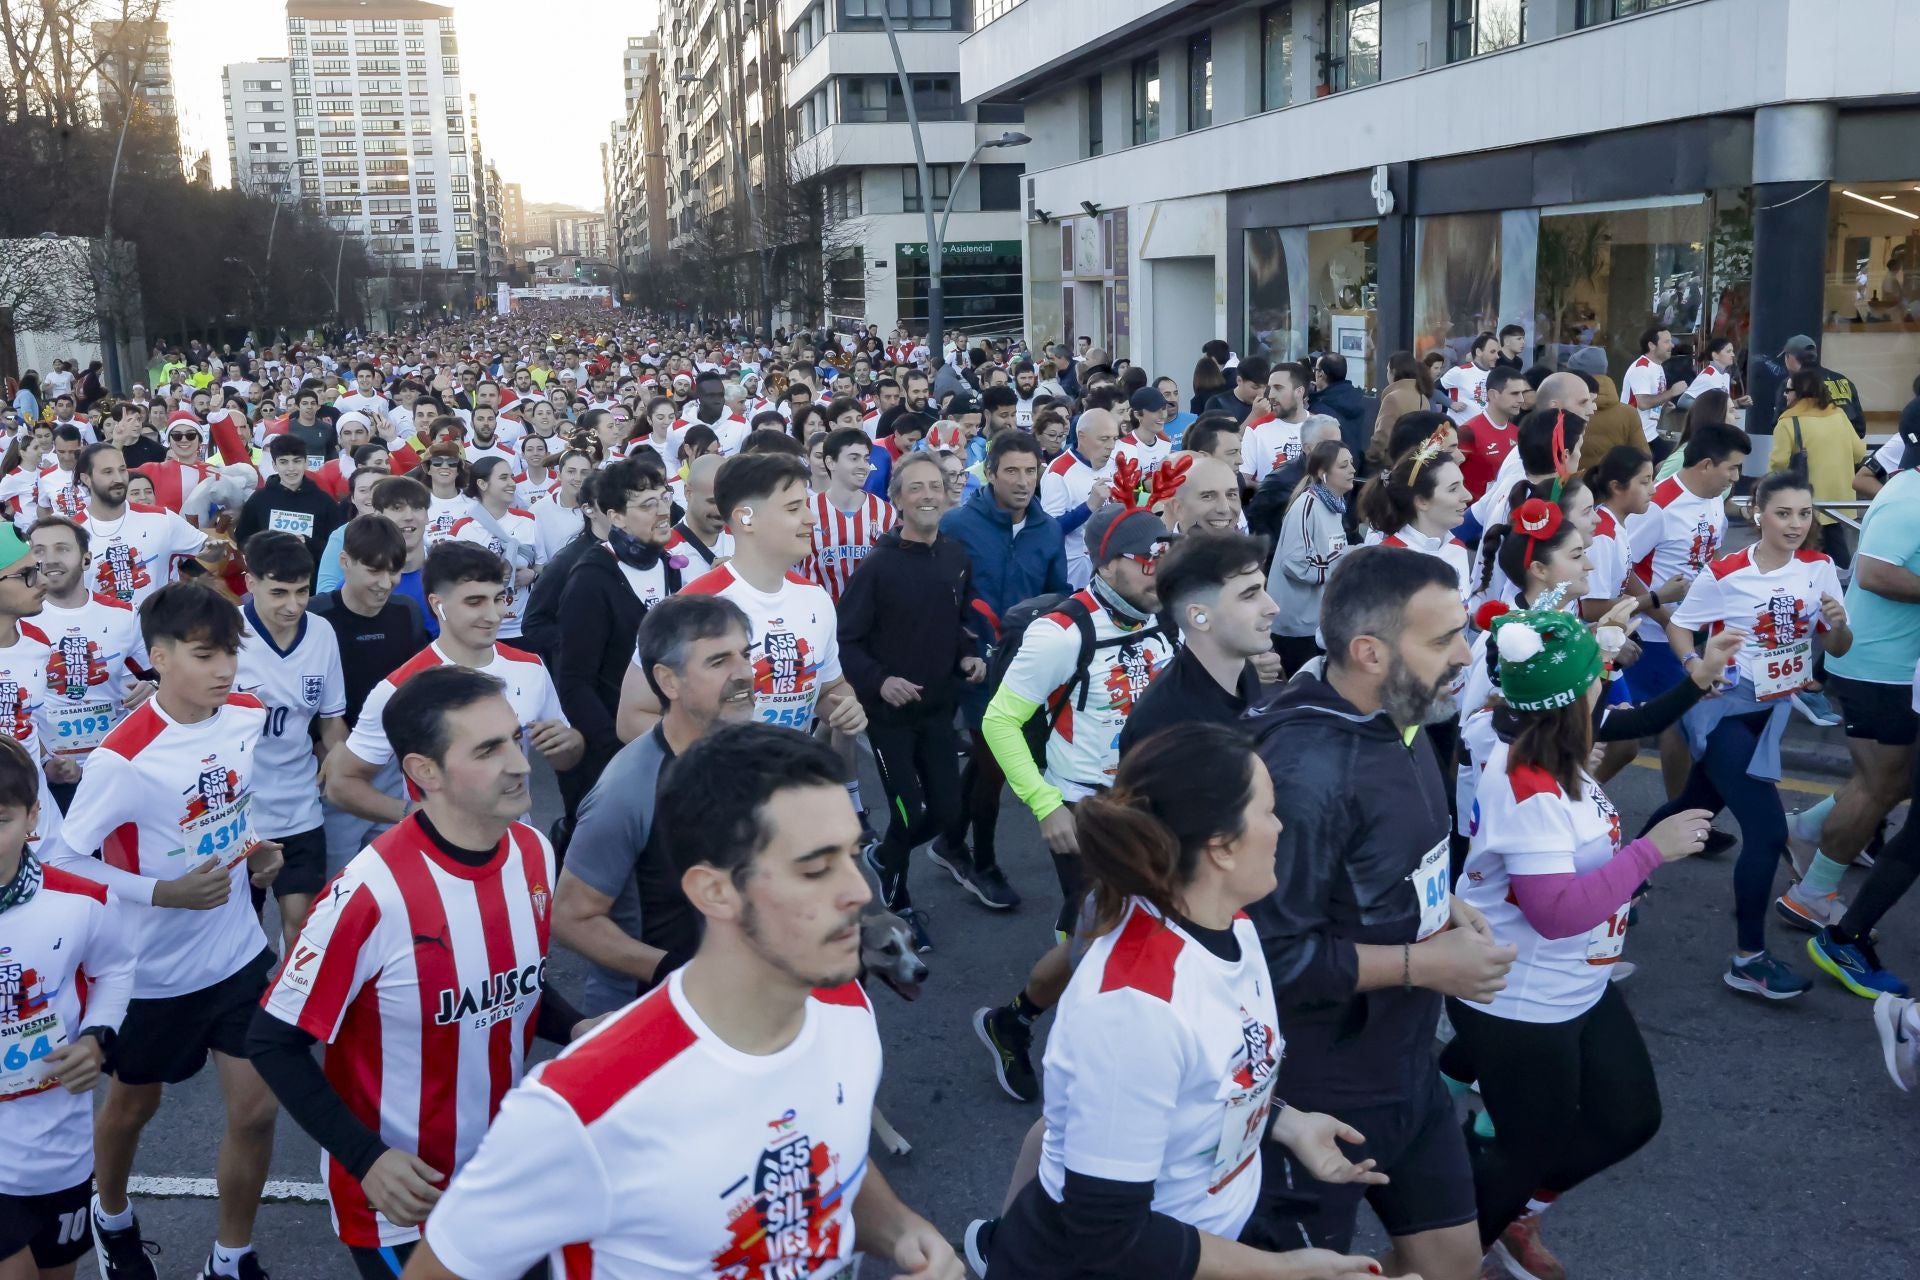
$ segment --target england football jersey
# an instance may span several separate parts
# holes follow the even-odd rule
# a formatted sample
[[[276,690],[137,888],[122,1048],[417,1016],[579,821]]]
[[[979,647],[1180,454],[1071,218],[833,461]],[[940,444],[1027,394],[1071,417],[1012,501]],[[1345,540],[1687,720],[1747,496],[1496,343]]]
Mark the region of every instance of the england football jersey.
[[[1459,897],[1482,912],[1497,942],[1518,948],[1505,988],[1485,1008],[1494,1016],[1530,1023],[1561,1023],[1589,1010],[1605,991],[1611,967],[1621,958],[1631,904],[1626,900],[1605,920],[1585,932],[1561,938],[1545,938],[1530,925],[1512,895],[1512,875],[1581,876],[1610,862],[1621,846],[1621,818],[1603,789],[1583,772],[1581,793],[1570,797],[1545,770],[1530,765],[1510,770],[1507,744],[1494,743],[1476,787],[1469,855],[1456,891]]]
[[[39,888],[4,913],[4,951],[0,953],[0,1196],[31,1196],[55,1193],[85,1182],[94,1168],[92,1094],[69,1094],[44,1065],[51,1050],[73,1043],[80,1031],[93,1025],[118,1029],[132,991],[135,956],[122,922],[109,907],[106,888],[60,868],[44,866],[25,874],[39,876]]]
[[[138,608],[145,598],[177,578],[180,564],[200,554],[208,536],[176,512],[160,507],[128,504],[119,518],[106,521],[90,510],[75,518],[89,534],[90,590]]]
[[[1678,573],[1692,581],[1715,558],[1728,524],[1721,496],[1696,496],[1676,475],[1656,486],[1648,511],[1628,517],[1625,528],[1635,573],[1648,588],[1660,587]],[[1643,641],[1656,644],[1668,643],[1663,625],[1643,616],[1637,624],[1636,635]]]
[[[1227,1239],[1236,1238],[1252,1214],[1261,1180],[1260,1147],[1270,1121],[1277,1070],[1283,1051],[1271,981],[1254,925],[1243,912],[1231,924],[1239,955],[1231,961],[1207,949],[1178,925],[1135,898],[1120,926],[1094,941],[1062,996],[1045,1052],[1046,1114],[1039,1170],[1040,1186],[1055,1203],[1063,1200],[1066,1173],[1153,1186],[1152,1210]]]
[[[1706,571],[1695,577],[1684,600],[1672,611],[1671,622],[1678,627],[1716,632],[1732,627],[1746,631],[1746,639],[1726,670],[1729,683],[1749,682],[1754,696],[1762,702],[1786,697],[1813,680],[1813,636],[1830,629],[1822,610],[1823,596],[1839,601],[1844,595],[1831,559],[1824,553],[1801,549],[1776,570],[1762,571],[1750,547],[1714,560]]]
[[[216,713],[191,725],[174,720],[161,708],[159,696],[147,700],[108,735],[89,761],[58,838],[63,849],[80,854],[98,848],[110,867],[154,880],[174,880],[214,857],[229,868],[230,894],[223,906],[203,911],[124,903],[139,957],[133,996],[146,1000],[200,992],[237,972],[266,949],[266,939],[253,912],[245,857],[257,838],[252,826],[254,757],[267,715],[264,706],[250,694],[233,693]]]
[[[509,573],[505,584],[507,608],[498,633],[501,639],[517,639],[522,633],[523,617],[530,588],[521,586],[515,581],[520,564],[509,560]],[[511,507],[497,522],[502,532],[525,547],[532,549],[538,563],[538,531],[533,513]],[[451,539],[476,543],[506,560],[506,545],[479,520],[469,515],[455,522],[448,535]]]
[[[127,699],[149,661],[134,607],[108,595],[94,594],[77,608],[62,608],[48,600],[33,621],[48,643],[45,716],[48,751],[84,761],[125,715]]]
[[[788,1276],[819,1280],[849,1273],[857,1245],[852,1209],[867,1171],[871,1111],[881,1071],[881,1049],[870,1005],[857,983],[812,992],[798,1035],[775,1053],[751,1056],[728,1045],[706,1025],[684,995],[682,969],[533,1072],[507,1098],[478,1152],[433,1211],[424,1236],[440,1261],[467,1280],[516,1280],[544,1256],[569,1280],[681,1280],[686,1277],[766,1278]]]
[[[37,764],[42,764],[48,752],[47,679],[52,650],[45,634],[34,623],[23,620],[18,623],[18,636],[13,645],[0,649],[0,733],[19,742]],[[28,840],[45,843],[60,833],[64,818],[52,795],[43,768],[38,771],[39,821]]]
[[[811,497],[814,519],[812,535],[813,554],[802,569],[803,575],[820,584],[836,605],[845,591],[848,579],[870,552],[878,536],[894,526],[898,514],[889,502],[875,495],[860,494],[852,511],[842,510],[832,504],[828,495],[822,492]]]
[[[267,1013],[326,1042],[323,1069],[349,1110],[390,1147],[414,1154],[444,1175],[456,1174],[475,1153],[504,1096],[520,1080],[545,982],[555,861],[547,839],[529,826],[513,823],[488,862],[478,867],[452,861],[411,817],[378,836],[323,891],[262,1003]],[[419,1239],[419,1228],[398,1226],[372,1208],[361,1185],[329,1154],[321,1152],[321,1170],[336,1233],[349,1247],[380,1248]]]
[[[345,714],[346,694],[337,636],[332,626],[303,615],[290,648],[280,651],[250,602],[243,609],[244,622],[234,688],[260,699],[267,712],[256,758],[257,772],[252,820],[256,837],[275,840],[321,827],[322,813],[310,727],[315,717],[337,718]]]
[[[683,586],[683,593],[718,595],[738,605],[749,617],[754,677],[754,715],[759,721],[805,730],[812,725],[820,689],[841,679],[835,605],[822,587],[790,572],[774,593],[760,592],[724,564]]]

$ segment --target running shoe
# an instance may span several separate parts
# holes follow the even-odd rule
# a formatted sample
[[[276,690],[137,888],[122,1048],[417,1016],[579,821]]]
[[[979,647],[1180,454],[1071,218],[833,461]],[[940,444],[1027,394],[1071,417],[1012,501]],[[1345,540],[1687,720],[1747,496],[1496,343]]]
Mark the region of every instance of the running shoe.
[[[971,873],[973,866],[970,850],[963,844],[958,846],[949,846],[944,838],[937,838],[927,849],[928,859],[952,876],[955,882],[965,887],[967,874]]]
[[[985,906],[995,910],[1009,910],[1020,905],[1021,898],[1008,882],[1003,872],[997,867],[971,868],[965,876],[956,876],[961,886]]]
[[[1803,881],[1791,885],[1775,902],[1775,913],[1784,923],[1801,930],[1815,933],[1839,923],[1846,913],[1847,903],[1836,893],[1816,895],[1807,891]]]
[[[137,1217],[129,1227],[115,1230],[104,1227],[99,1220],[99,1200],[97,1195],[92,1198],[89,1212],[101,1280],[157,1280],[157,1272],[151,1257],[161,1252],[157,1243],[142,1240]]]
[[[1731,958],[1727,972],[1723,975],[1726,985],[1737,991],[1753,994],[1775,1001],[1790,999],[1804,994],[1812,984],[1768,952],[1762,951],[1745,963]]]
[[[908,925],[912,932],[915,952],[924,954],[933,950],[933,944],[927,926],[928,916],[924,910],[908,906],[897,909],[897,913]]]
[[[1881,966],[1872,941],[1864,937],[1853,943],[1840,942],[1829,927],[1807,941],[1806,950],[1813,963],[1852,993],[1867,999],[1876,999],[1885,993],[1904,998],[1909,992],[1908,984]]]
[[[1002,1089],[1017,1102],[1032,1102],[1040,1096],[1039,1083],[1030,1060],[1032,1030],[1011,1008],[1004,1006],[978,1009],[972,1019],[977,1037],[993,1052],[995,1075]]]
[[[1637,965],[1632,961],[1618,960],[1609,967],[1608,980],[1612,983],[1622,982],[1632,977],[1637,971]]]
[[[971,1221],[966,1230],[963,1242],[963,1255],[975,1280],[985,1280],[988,1274],[988,1263],[993,1235],[998,1223],[998,1219],[978,1219]]]
[[[1843,723],[1843,718],[1834,708],[1822,692],[1803,688],[1791,695],[1791,704],[1808,721],[1819,727],[1837,727]]]
[[[1541,1214],[1527,1215],[1511,1224],[1494,1243],[1492,1250],[1514,1280],[1566,1280],[1565,1268],[1540,1239]]]
[[[1910,1092],[1920,1085],[1920,1038],[1908,1032],[1907,1023],[1912,1018],[1915,1001],[1890,994],[1882,994],[1876,1000],[1874,1010],[1875,1025],[1882,1045],[1884,1061],[1890,1076],[1901,1090]]]
[[[250,1250],[237,1261],[238,1280],[270,1280],[270,1274],[260,1262],[257,1253]],[[210,1252],[199,1273],[197,1280],[227,1280],[214,1270],[214,1261]]]
[[[1698,858],[1715,859],[1725,854],[1737,844],[1737,838],[1731,834],[1715,828],[1710,828],[1702,849],[1694,856]]]

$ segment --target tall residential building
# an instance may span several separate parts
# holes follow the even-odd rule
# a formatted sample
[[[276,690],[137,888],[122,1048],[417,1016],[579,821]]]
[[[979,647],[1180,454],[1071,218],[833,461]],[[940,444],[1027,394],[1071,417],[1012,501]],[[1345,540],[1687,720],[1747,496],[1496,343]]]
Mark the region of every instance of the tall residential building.
[[[95,21],[91,29],[97,66],[94,86],[105,128],[116,131],[125,119],[125,103],[130,97],[135,105],[132,126],[156,129],[176,152],[179,147],[179,122],[172,69],[169,30],[165,21]]]
[[[422,0],[287,0],[287,18],[298,158],[317,160],[321,210],[333,224],[363,236],[377,263],[396,269],[424,269],[458,273],[476,288],[486,267],[475,220],[485,215],[478,207],[469,115],[452,8]]]
[[[498,281],[505,277],[508,259],[504,214],[504,188],[494,162],[488,159],[483,165],[484,187],[484,237],[487,248],[487,262],[486,275],[489,280]]]
[[[523,191],[520,183],[502,183],[501,194],[501,218],[505,241],[510,250],[524,245],[527,241]]]
[[[658,256],[663,258],[668,249],[667,164],[664,109],[665,105],[664,64],[657,34],[629,38],[623,57],[627,111],[624,119],[613,123],[607,147],[607,210],[610,252],[615,266],[627,275],[629,283]]]
[[[1023,126],[1019,103],[970,105],[961,97],[961,51],[976,6],[943,0],[895,6],[894,19],[923,139],[931,190],[922,191],[907,103],[876,4],[815,0],[787,4],[785,102],[790,111],[792,181],[818,189],[825,214],[820,250],[825,281],[825,320],[838,327],[926,329],[929,268],[926,208],[948,221],[941,260],[946,327],[983,335],[1014,333],[1022,327],[1022,150],[982,148]]]
[[[311,161],[303,168],[296,165],[292,81],[289,59],[281,57],[229,64],[222,69],[224,107],[231,186],[239,191],[295,202],[312,193]]]
[[[1909,0],[1236,0],[1168,4],[1147,0],[988,0],[959,54],[964,101],[1025,107],[1027,128],[1025,321],[1033,342],[1084,337],[1154,373],[1186,378],[1207,338],[1222,337],[1243,355],[1341,354],[1356,385],[1379,387],[1391,352],[1462,354],[1477,333],[1516,323],[1528,332],[1528,358],[1558,367],[1575,351],[1600,350],[1615,381],[1638,355],[1641,332],[1657,324],[1699,351],[1713,336],[1770,356],[1794,333],[1817,338],[1822,363],[1849,372],[1871,417],[1906,404],[1919,358],[1920,116],[1911,64],[1892,53],[1893,32],[1917,29]],[[1845,30],[1886,37],[1845,57],[1780,57],[1843,15]],[[1747,429],[1770,430],[1777,374],[1753,361]]]

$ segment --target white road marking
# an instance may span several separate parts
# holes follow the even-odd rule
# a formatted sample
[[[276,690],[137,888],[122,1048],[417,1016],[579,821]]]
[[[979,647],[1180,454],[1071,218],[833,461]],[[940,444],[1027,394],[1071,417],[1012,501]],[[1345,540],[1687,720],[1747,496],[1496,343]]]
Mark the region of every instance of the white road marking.
[[[216,1199],[218,1194],[216,1180],[208,1178],[159,1177],[132,1176],[129,1180],[129,1194],[151,1198],[189,1198]],[[261,1197],[265,1201],[326,1202],[325,1189],[321,1183],[273,1180],[266,1183]]]

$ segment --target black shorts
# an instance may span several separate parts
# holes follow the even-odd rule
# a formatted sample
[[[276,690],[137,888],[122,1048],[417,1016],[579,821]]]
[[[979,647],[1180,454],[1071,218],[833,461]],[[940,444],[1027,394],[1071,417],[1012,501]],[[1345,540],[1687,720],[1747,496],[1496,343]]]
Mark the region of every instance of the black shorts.
[[[89,1217],[92,1192],[92,1178],[60,1191],[23,1197],[0,1193],[0,1261],[10,1257],[29,1246],[37,1269],[49,1270],[75,1262],[91,1250],[93,1242]]]
[[[1391,1237],[1403,1237],[1477,1221],[1473,1176],[1463,1130],[1438,1071],[1433,1070],[1424,1095],[1382,1106],[1328,1109],[1367,1137],[1359,1148],[1342,1147],[1355,1161],[1372,1157],[1392,1181],[1384,1185],[1324,1184],[1299,1167],[1286,1148],[1270,1140],[1263,1145],[1262,1184],[1254,1215],[1240,1236],[1240,1242],[1278,1252],[1313,1246],[1350,1253],[1361,1198],[1366,1199]]]
[[[325,828],[321,826],[301,833],[277,838],[283,847],[283,866],[270,887],[276,898],[283,898],[291,894],[313,896],[319,893],[327,878],[327,850]]]
[[[359,1275],[365,1280],[398,1280],[417,1244],[414,1240],[395,1245],[373,1248],[349,1245],[349,1251]]]
[[[207,988],[177,996],[132,1000],[117,1037],[112,1073],[114,1079],[129,1085],[182,1083],[196,1075],[205,1064],[209,1050],[244,1060],[246,1039],[254,1010],[266,989],[276,958],[272,950],[266,950],[235,973]]]
[[[1829,672],[1825,678],[1825,689],[1838,701],[1843,717],[1845,735],[1850,738],[1868,740],[1891,747],[1910,747],[1920,740],[1920,716],[1913,711],[1911,685],[1882,684],[1851,679]]]

